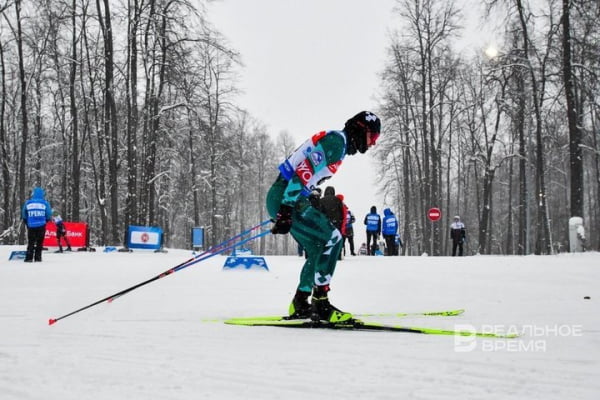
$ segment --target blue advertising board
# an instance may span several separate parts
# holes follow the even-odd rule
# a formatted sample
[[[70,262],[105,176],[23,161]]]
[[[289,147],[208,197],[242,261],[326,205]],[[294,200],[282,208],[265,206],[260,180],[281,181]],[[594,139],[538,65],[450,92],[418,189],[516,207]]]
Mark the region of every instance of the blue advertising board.
[[[265,257],[254,256],[228,256],[222,270],[242,269],[245,270],[251,270],[256,269],[270,271],[264,258]]]
[[[204,227],[193,227],[192,230],[192,245],[193,249],[197,249],[204,248]]]
[[[26,256],[26,251],[12,251],[9,257],[9,261],[16,260],[24,260]]]
[[[128,229],[128,242],[127,244],[129,249],[146,249],[157,250],[162,248],[163,238],[163,230],[157,227],[129,226]]]

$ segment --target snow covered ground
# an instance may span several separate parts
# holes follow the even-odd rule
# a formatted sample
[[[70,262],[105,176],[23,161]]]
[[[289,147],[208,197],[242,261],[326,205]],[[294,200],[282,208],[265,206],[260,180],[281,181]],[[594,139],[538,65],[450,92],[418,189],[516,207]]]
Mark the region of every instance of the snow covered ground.
[[[339,262],[329,299],[340,308],[356,312],[392,312],[466,308],[466,313],[457,317],[381,318],[377,321],[446,328],[473,327],[480,330],[517,331],[523,335],[518,339],[481,339],[388,332],[301,330],[264,327],[229,326],[217,321],[229,317],[284,313],[292,296],[302,261],[299,257],[266,257],[270,271],[222,271],[225,256],[214,257],[133,291],[111,303],[103,303],[49,325],[48,318],[56,318],[153,277],[191,257],[191,251],[171,250],[167,253],[78,253],[64,254],[44,253],[44,263],[27,264],[20,261],[7,261],[11,250],[23,248],[0,246],[0,399],[82,400],[115,399],[417,399],[600,399],[600,255],[596,253],[535,257],[354,257]]]

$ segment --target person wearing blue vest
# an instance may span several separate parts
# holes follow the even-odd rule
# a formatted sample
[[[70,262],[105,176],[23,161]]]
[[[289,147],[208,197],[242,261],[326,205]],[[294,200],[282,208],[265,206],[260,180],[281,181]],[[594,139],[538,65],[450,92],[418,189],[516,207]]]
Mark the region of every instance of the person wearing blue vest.
[[[300,274],[300,280],[288,311],[290,319],[302,319],[306,318],[327,323],[348,323],[354,320],[352,313],[341,311],[330,303],[328,296],[331,281],[342,246],[342,235],[323,212],[313,206],[309,199],[310,192],[336,173],[346,155],[353,155],[358,152],[364,153],[375,144],[380,134],[381,122],[374,113],[363,111],[346,121],[344,129],[319,132],[307,140],[279,165],[279,174],[267,194],[266,207],[274,223],[272,234],[291,234],[304,248],[308,256]],[[308,300],[312,292],[311,302]]]
[[[22,208],[21,217],[27,227],[28,244],[26,253],[25,262],[32,262],[34,259],[37,263],[42,261],[42,253],[46,224],[52,218],[52,210],[50,204],[45,198],[45,191],[40,187],[34,187],[31,198],[26,201]]]
[[[396,236],[398,229],[398,222],[396,217],[393,213],[389,207],[384,210],[384,216],[382,224],[382,234],[385,241],[387,250],[386,255],[389,256],[398,255],[398,251],[396,245]]]
[[[375,255],[375,250],[376,252],[378,246],[377,243],[379,236],[381,233],[381,219],[377,211],[375,206],[372,206],[369,214],[365,215],[364,223],[366,226],[367,243],[367,247],[368,255]],[[372,241],[372,245],[370,244]]]

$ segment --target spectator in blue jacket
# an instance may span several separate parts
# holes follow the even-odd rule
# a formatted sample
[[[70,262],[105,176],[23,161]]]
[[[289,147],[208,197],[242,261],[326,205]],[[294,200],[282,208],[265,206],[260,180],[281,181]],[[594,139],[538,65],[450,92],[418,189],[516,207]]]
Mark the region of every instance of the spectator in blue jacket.
[[[365,215],[364,224],[366,225],[367,245],[367,250],[369,255],[374,255],[378,247],[377,243],[379,236],[381,233],[381,219],[377,212],[376,207],[372,206],[369,214]]]
[[[396,235],[398,231],[398,222],[396,217],[393,213],[389,207],[384,210],[384,216],[382,226],[382,234],[385,241],[387,250],[386,254],[387,256],[398,255],[398,252],[396,244]]]
[[[50,204],[45,198],[45,191],[40,187],[35,187],[32,192],[32,197],[23,204],[21,216],[27,227],[28,242],[25,262],[32,262],[34,259],[37,263],[42,261],[42,253],[44,237],[45,237],[46,223],[52,218],[52,210]]]

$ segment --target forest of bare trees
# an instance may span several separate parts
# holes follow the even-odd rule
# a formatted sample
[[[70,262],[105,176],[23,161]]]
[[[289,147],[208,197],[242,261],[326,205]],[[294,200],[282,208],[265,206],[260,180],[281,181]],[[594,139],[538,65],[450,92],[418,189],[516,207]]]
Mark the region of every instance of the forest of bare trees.
[[[226,47],[218,32],[207,24],[203,10],[184,0],[80,1],[38,1],[16,0],[3,3],[0,36],[2,99],[0,113],[0,146],[2,153],[2,188],[0,196],[0,230],[3,243],[22,242],[24,230],[20,220],[20,207],[34,185],[43,185],[53,206],[68,220],[89,222],[93,244],[123,244],[125,227],[131,225],[163,226],[169,246],[188,246],[190,227],[205,225],[209,245],[264,213],[261,200],[266,180],[249,171],[274,171],[273,165],[258,165],[262,163],[274,163],[272,154],[257,158],[256,153],[274,151],[263,126],[235,106],[235,75],[240,63],[236,52]],[[256,191],[240,193],[232,180],[247,182]]]
[[[504,27],[502,47],[498,50],[468,58],[454,50],[453,44],[461,28],[461,12],[455,1],[403,0],[398,2],[398,10],[406,28],[393,41],[383,76],[382,116],[387,137],[376,150],[379,161],[394,168],[388,168],[383,185],[387,201],[400,211],[406,254],[448,254],[448,227],[453,215],[459,214],[467,225],[469,253],[474,254],[549,254],[569,250],[569,218],[583,217],[586,230],[586,248],[598,250],[600,149],[598,145],[600,107],[599,85],[600,63],[600,2],[584,0],[553,0],[530,2],[523,0],[487,1],[489,15],[500,16]],[[434,206],[447,211],[441,224],[430,224],[426,218],[426,209]]]
[[[169,247],[189,247],[191,227],[205,226],[209,246],[267,218],[263,198],[276,173],[277,162],[297,145],[284,131],[276,137],[259,121],[236,104],[237,74],[243,67],[240,56],[213,26],[200,0],[0,0],[0,244],[13,244],[25,241],[20,209],[33,185],[43,185],[51,202],[66,220],[88,222],[93,245],[123,245],[127,225],[162,226]],[[467,58],[452,47],[461,27],[460,2],[441,0],[398,0],[396,12],[403,27],[390,43],[387,64],[382,66],[380,110],[385,129],[376,150],[377,161],[386,166],[381,188],[386,202],[399,212],[405,254],[447,254],[448,218],[459,213],[467,225],[469,253],[496,254],[548,254],[568,249],[568,218],[583,216],[590,249],[599,249],[600,150],[599,137],[600,7],[597,0],[543,0],[533,7],[528,0],[487,1],[489,12],[504,19],[504,42],[498,55]],[[288,236],[279,238],[267,237],[254,245],[261,254],[279,254],[294,247]],[[424,216],[431,205],[445,210],[443,222],[431,225]]]

